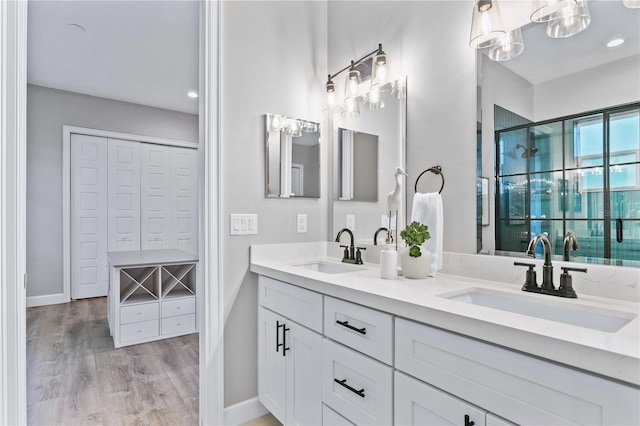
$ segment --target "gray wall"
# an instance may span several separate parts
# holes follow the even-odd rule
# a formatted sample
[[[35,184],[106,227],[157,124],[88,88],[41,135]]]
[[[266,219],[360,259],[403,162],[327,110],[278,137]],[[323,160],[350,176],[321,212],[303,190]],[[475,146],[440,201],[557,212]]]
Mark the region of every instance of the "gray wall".
[[[196,142],[198,141],[198,116],[73,93],[28,84],[27,96],[27,270],[30,278],[26,296],[39,296],[63,293],[62,176],[62,126],[67,125]]]
[[[321,164],[326,164],[326,130],[322,111],[324,82],[326,78],[327,3],[314,1],[239,1],[222,2],[221,91],[222,195],[223,277],[226,322],[224,333],[225,383],[225,407],[257,395],[257,277],[249,271],[249,245],[259,243],[296,242],[325,240],[327,233],[327,187],[321,184],[321,199],[291,199],[265,198],[265,157],[263,121],[262,115],[268,112],[282,114],[321,123]],[[258,235],[229,236],[229,213],[256,213],[258,217]],[[308,233],[296,234],[296,216],[300,212],[308,216]],[[327,182],[327,168],[322,167],[321,183]]]

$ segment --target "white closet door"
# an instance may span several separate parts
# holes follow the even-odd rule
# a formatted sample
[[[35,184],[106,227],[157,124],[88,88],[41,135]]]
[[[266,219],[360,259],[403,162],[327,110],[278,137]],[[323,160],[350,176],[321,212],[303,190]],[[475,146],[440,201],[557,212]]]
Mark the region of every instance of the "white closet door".
[[[151,144],[141,144],[141,250],[152,249],[176,248],[176,214],[171,202],[172,185],[171,178],[171,147]]]
[[[197,159],[197,151],[193,149],[175,147],[171,147],[172,159],[171,179],[173,188],[171,204],[176,210],[176,248],[194,254],[198,254],[198,220]]]
[[[71,295],[73,299],[104,296],[108,293],[107,230],[108,225],[107,214],[107,142],[105,138],[73,134],[71,138]]]
[[[108,251],[140,250],[140,143],[126,140],[108,139]]]

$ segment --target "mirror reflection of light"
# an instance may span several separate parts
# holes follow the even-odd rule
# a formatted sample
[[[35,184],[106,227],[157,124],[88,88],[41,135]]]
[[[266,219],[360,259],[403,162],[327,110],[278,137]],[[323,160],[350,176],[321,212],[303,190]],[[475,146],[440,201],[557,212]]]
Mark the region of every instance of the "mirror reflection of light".
[[[608,47],[614,47],[622,45],[625,41],[622,37],[617,37],[612,39],[605,45]]]

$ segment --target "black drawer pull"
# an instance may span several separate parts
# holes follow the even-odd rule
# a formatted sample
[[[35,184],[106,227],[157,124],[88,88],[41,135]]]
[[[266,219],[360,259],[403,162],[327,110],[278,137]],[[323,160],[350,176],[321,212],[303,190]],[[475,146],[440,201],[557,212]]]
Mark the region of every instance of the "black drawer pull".
[[[359,390],[357,390],[346,383],[346,379],[340,380],[334,377],[334,381],[342,386],[355,393],[358,395],[363,398],[365,397],[364,388]]]
[[[279,348],[282,346],[284,346],[284,343],[280,343],[279,340],[279,332],[281,327],[285,328],[284,327],[286,326],[284,324],[280,324],[279,321],[276,321],[277,328],[276,329],[276,352],[279,352]]]
[[[360,329],[350,325],[348,321],[342,321],[336,320],[336,323],[347,328],[357,332],[361,334],[366,335],[366,327],[360,328]]]
[[[465,414],[464,421],[465,426],[474,426],[475,424],[475,422],[470,420],[470,416],[467,414]]]

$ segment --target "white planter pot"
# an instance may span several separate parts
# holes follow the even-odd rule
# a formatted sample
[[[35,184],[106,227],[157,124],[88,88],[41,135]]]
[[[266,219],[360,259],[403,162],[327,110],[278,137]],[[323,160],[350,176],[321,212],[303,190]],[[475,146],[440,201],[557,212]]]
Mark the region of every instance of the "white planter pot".
[[[417,258],[409,256],[409,249],[407,248],[400,253],[403,275],[407,278],[414,279],[426,279],[431,261],[431,251],[421,248],[422,255]]]

